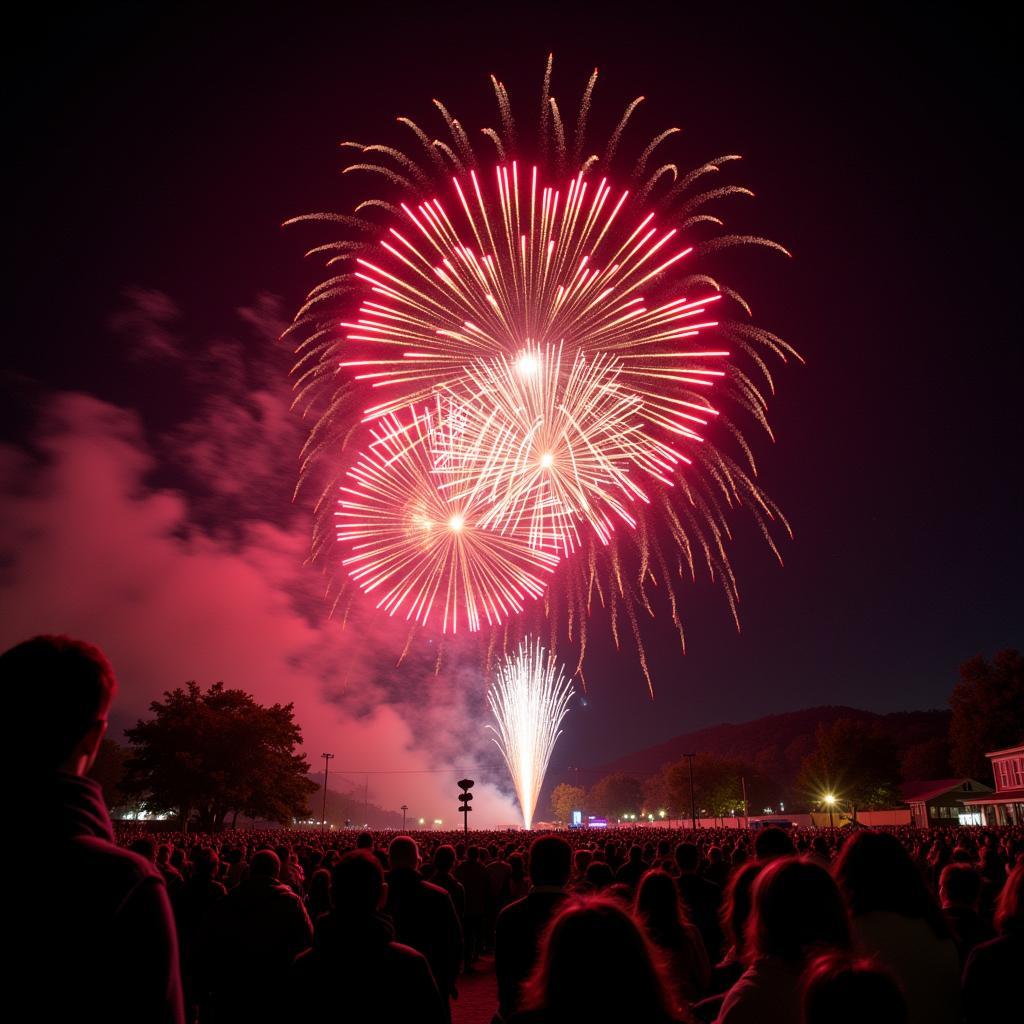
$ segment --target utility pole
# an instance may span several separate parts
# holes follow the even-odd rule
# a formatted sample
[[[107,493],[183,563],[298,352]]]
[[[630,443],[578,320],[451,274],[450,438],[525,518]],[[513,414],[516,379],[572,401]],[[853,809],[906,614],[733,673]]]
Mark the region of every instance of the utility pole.
[[[364,800],[364,827],[368,826],[368,773],[365,777]]]
[[[745,777],[741,776],[742,797],[743,801],[744,825],[745,829],[749,827],[749,816],[747,796],[745,781]]]
[[[322,756],[325,761],[324,778],[322,815],[321,824],[321,833],[323,834],[326,828],[326,810],[327,788],[329,764],[329,760],[336,756],[332,753],[323,753]]]
[[[694,787],[693,763],[695,755],[694,753],[685,753],[683,756],[688,759],[690,799],[691,807],[691,819],[693,831],[697,830],[697,816],[695,802]]]
[[[408,809],[407,805],[403,804],[400,808],[403,814],[403,833],[406,829],[406,813]]]

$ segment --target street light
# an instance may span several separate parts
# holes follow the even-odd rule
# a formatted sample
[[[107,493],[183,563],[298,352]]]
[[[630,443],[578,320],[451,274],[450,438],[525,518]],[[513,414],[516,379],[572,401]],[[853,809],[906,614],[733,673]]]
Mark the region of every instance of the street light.
[[[403,832],[407,831],[406,830],[406,813],[408,809],[407,805],[403,804],[400,808],[403,814]]]
[[[836,796],[832,793],[826,793],[823,797],[823,802],[828,806],[830,829],[834,828],[833,817],[833,809],[836,803]]]

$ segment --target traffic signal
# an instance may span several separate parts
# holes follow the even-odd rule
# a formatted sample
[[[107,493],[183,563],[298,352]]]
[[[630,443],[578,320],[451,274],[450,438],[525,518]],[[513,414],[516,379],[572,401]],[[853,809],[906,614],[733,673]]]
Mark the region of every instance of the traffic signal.
[[[459,796],[460,805],[459,812],[463,814],[464,818],[464,831],[468,833],[468,815],[472,810],[470,804],[473,798],[472,794],[468,791],[474,786],[474,780],[464,779],[457,783],[460,788],[463,792]]]

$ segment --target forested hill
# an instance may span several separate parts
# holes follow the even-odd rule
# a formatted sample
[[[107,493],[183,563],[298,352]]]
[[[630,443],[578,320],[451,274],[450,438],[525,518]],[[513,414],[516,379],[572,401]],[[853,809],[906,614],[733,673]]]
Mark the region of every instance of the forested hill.
[[[839,719],[850,719],[875,725],[892,739],[899,753],[903,755],[912,748],[945,740],[949,730],[950,712],[945,710],[912,711],[881,714],[844,706],[823,706],[768,716],[738,724],[726,723],[682,734],[661,744],[640,750],[592,769],[595,777],[613,772],[654,773],[667,763],[678,760],[683,753],[704,753],[747,761],[766,775],[781,780],[794,778],[803,759],[815,749],[815,732],[819,724],[828,725]]]

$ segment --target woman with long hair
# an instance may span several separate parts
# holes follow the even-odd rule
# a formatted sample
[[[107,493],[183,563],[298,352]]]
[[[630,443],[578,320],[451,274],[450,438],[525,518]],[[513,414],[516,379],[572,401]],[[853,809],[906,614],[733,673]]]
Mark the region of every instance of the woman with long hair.
[[[725,996],[718,1020],[720,1024],[799,1024],[801,975],[809,960],[824,952],[850,949],[851,940],[848,916],[838,889],[828,871],[814,858],[782,857],[768,863],[757,877],[752,889],[752,911],[746,934],[746,970]]]
[[[853,932],[860,950],[876,959],[896,977],[907,998],[910,1024],[955,1024],[959,1019],[960,959],[941,909],[907,850],[894,835],[866,830],[856,833],[846,841],[834,866],[835,878],[851,912]]]
[[[535,970],[524,985],[520,1011],[512,1019],[513,1024],[588,1024],[608,1020],[633,1021],[644,1024],[667,1024],[677,1019],[672,1012],[673,999],[659,956],[641,929],[620,902],[600,896],[583,896],[567,899],[544,933]]]
[[[706,994],[711,980],[711,970],[704,944],[699,932],[690,920],[682,905],[674,879],[662,869],[651,869],[640,880],[634,903],[634,916],[644,925],[648,937],[662,954],[679,1006],[686,1006]]]

